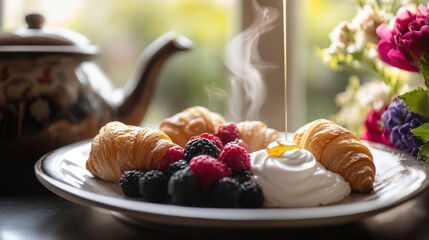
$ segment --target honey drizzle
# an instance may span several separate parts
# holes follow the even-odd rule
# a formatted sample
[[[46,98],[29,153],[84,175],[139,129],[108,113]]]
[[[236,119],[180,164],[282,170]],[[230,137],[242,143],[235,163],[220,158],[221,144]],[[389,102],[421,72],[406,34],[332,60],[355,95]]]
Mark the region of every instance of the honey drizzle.
[[[271,143],[266,147],[266,151],[269,156],[272,157],[279,157],[285,152],[294,149],[300,149],[300,148],[297,144],[283,140],[279,140]]]
[[[287,24],[286,17],[286,1],[288,0],[283,0],[283,27],[284,47],[284,89],[285,117],[285,139],[287,142],[288,136],[287,138],[288,128],[288,122],[287,115],[288,117],[287,110],[287,63],[287,27],[286,22]]]

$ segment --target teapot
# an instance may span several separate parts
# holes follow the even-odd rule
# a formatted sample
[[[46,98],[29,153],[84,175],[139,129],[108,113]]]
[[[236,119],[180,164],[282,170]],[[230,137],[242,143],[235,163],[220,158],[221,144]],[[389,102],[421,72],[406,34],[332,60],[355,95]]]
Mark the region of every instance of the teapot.
[[[173,32],[169,32],[161,36],[153,42],[143,51],[138,60],[134,73],[122,89],[115,89],[110,81],[92,60],[97,56],[98,48],[90,43],[87,38],[76,32],[66,29],[47,27],[43,26],[45,17],[39,14],[29,14],[24,18],[28,26],[9,33],[0,33],[0,156],[30,156],[37,158],[53,149],[95,136],[103,125],[112,120],[116,120],[132,125],[140,125],[151,99],[157,78],[162,66],[168,58],[177,52],[190,49],[193,45],[190,40]]]

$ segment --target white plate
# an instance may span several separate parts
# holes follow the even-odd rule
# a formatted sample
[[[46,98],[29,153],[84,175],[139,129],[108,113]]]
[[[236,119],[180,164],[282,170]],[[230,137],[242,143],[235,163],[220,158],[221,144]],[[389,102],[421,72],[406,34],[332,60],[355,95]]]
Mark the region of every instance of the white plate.
[[[35,165],[35,172],[40,182],[51,191],[68,200],[86,206],[93,206],[111,210],[116,216],[142,224],[157,224],[194,227],[257,228],[289,227],[304,226],[317,226],[353,222],[393,207],[418,195],[428,186],[428,171],[425,164],[406,154],[379,145],[369,144],[374,157],[377,173],[375,181],[375,191],[371,194],[361,194],[353,193],[342,201],[335,204],[321,207],[297,208],[266,209],[222,209],[187,207],[164,204],[147,203],[140,199],[125,198],[117,184],[103,181],[94,177],[84,168],[90,149],[90,140],[63,147],[42,157]]]

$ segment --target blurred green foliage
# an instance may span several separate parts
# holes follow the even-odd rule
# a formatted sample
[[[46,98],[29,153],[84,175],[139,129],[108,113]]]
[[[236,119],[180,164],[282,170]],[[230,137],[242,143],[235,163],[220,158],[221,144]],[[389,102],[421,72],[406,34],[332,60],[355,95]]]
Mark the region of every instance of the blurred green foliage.
[[[227,109],[227,95],[229,84],[228,78],[229,73],[224,64],[225,51],[226,45],[232,38],[238,22],[235,18],[238,14],[232,14],[233,4],[227,1],[211,0],[177,0],[173,1],[163,0],[129,0],[125,1],[105,0],[93,0],[86,2],[75,21],[71,22],[70,28],[77,30],[86,36],[95,44],[99,45],[102,51],[101,56],[98,60],[101,66],[108,74],[117,86],[122,86],[131,74],[139,54],[147,45],[165,32],[174,31],[191,39],[194,43],[194,48],[188,52],[182,52],[174,56],[166,63],[157,83],[157,87],[146,117],[143,123],[158,123],[161,119],[181,111],[188,106],[201,105],[223,114]],[[122,59],[127,62],[111,60],[117,55],[123,54],[122,50],[129,53]],[[108,49],[113,47],[118,49]],[[209,101],[214,97],[214,101]]]
[[[326,47],[330,45],[329,34],[339,22],[350,19],[356,12],[353,1],[349,0],[308,0],[302,2],[300,18],[301,25],[304,29],[305,49],[303,60],[304,69],[306,69],[306,73],[305,77],[307,82],[307,115],[306,117],[308,121],[318,118],[325,118],[336,113],[340,109],[335,103],[335,95],[340,92],[344,91],[345,87],[348,82],[349,74],[342,72],[337,72],[333,71],[323,63],[321,59],[316,56],[316,49],[319,47]]]

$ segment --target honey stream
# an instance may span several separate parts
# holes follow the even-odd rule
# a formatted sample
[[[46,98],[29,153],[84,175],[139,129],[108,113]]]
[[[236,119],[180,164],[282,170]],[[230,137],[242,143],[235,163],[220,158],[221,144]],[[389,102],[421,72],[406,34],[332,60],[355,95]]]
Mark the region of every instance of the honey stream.
[[[283,34],[284,42],[283,40],[284,48],[284,101],[285,107],[284,105],[285,111],[285,139],[287,142],[288,138],[288,132],[287,105],[287,37],[286,10],[287,10],[286,5],[287,0],[283,0]]]

